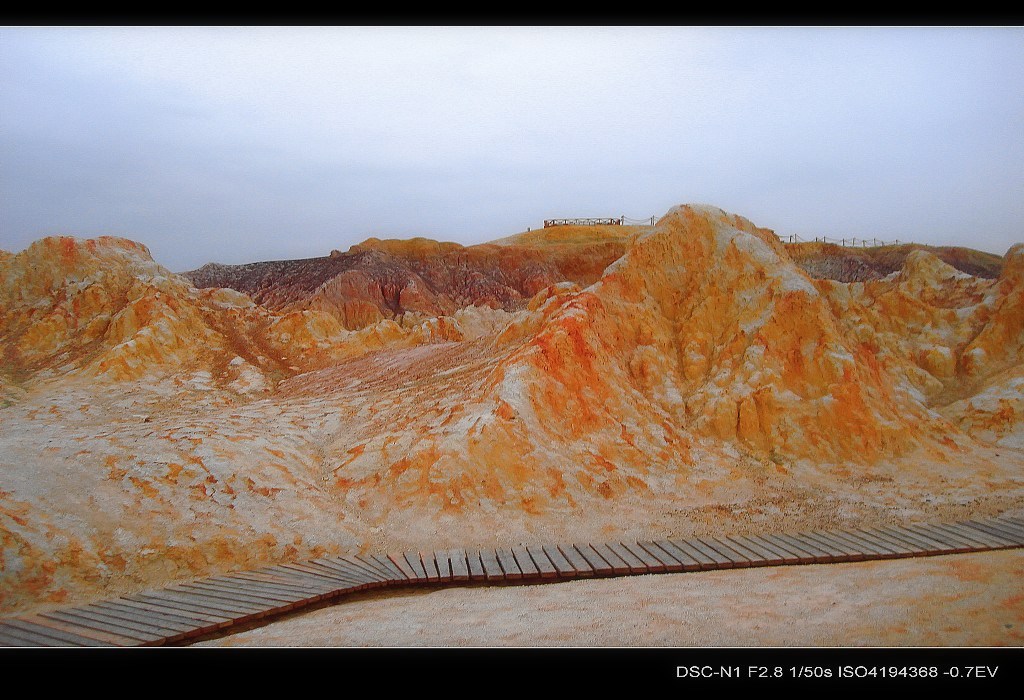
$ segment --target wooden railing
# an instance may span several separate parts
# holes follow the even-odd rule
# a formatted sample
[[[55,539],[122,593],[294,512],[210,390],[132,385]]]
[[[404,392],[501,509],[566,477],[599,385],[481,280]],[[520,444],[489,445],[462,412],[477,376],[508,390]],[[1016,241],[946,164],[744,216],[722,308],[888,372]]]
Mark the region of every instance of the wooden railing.
[[[552,219],[544,220],[544,228],[559,226],[586,226],[609,225],[622,225],[624,220],[621,217],[617,218],[574,218]]]

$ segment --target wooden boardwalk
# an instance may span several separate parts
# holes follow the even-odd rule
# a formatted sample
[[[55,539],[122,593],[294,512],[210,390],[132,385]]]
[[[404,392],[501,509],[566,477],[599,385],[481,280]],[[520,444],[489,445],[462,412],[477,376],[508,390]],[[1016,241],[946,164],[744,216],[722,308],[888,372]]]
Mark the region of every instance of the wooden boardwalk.
[[[767,566],[834,563],[977,552],[1024,547],[1024,519],[1002,516],[945,523],[765,534],[702,536],[698,538],[631,542],[532,544],[501,548],[328,557],[215,576],[97,602],[0,620],[0,646],[28,647],[33,646],[151,646],[173,644],[340,597],[354,592],[387,587],[458,585],[470,583],[541,583],[593,577],[689,572]]]

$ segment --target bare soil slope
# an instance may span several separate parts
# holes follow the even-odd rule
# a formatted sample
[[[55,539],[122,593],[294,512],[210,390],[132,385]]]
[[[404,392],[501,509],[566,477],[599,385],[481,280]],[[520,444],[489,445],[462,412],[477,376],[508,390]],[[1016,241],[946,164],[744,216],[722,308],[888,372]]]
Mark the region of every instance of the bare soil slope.
[[[810,276],[773,233],[712,206],[680,206],[652,227],[537,231],[470,248],[427,241],[372,241],[330,258],[206,272],[201,284],[231,282],[257,296],[219,287],[201,288],[155,263],[143,246],[121,239],[50,238],[0,259],[0,611],[24,610],[93,598],[215,572],[329,552],[654,537],[953,518],[1023,511],[1024,494],[1024,245],[1009,250],[996,277],[969,275],[926,251],[911,251],[893,274],[852,283]]]

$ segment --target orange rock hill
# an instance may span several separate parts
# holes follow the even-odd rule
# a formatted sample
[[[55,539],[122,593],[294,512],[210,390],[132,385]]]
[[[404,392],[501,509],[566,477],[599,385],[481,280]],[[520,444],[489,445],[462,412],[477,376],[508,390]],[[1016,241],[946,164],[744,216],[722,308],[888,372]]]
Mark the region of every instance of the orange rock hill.
[[[1024,504],[1024,244],[1000,259],[964,249],[838,252],[821,245],[783,245],[773,232],[714,207],[690,205],[673,208],[653,227],[560,227],[529,232],[480,246],[374,239],[322,259],[205,267],[181,277],[156,264],[143,246],[124,239],[46,238],[0,261],[0,609],[22,609],[271,561],[343,549],[463,546],[505,542],[600,538],[608,533],[678,534],[737,521],[784,524],[853,521],[895,509],[921,516],[941,493],[947,508],[995,509]]]

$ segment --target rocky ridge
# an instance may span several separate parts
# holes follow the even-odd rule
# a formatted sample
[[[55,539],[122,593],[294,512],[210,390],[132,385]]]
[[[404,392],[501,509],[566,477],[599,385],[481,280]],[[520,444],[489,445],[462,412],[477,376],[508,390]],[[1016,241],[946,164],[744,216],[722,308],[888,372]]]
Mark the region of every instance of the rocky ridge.
[[[655,227],[549,228],[470,248],[430,241],[370,241],[328,258],[202,269],[181,277],[156,264],[143,246],[124,239],[43,238],[21,253],[0,255],[0,564],[0,609],[27,608],[291,557],[331,551],[601,538],[609,534],[678,534],[760,523],[777,527],[928,515],[1024,508],[1024,357],[1024,244],[1013,247],[988,276],[968,274],[928,250],[874,251],[875,271],[848,282],[808,273],[809,261],[830,255],[780,243],[773,232],[714,207],[690,205],[673,208]],[[956,251],[944,258],[965,267],[985,257]],[[877,265],[901,256],[901,267],[883,275]]]

